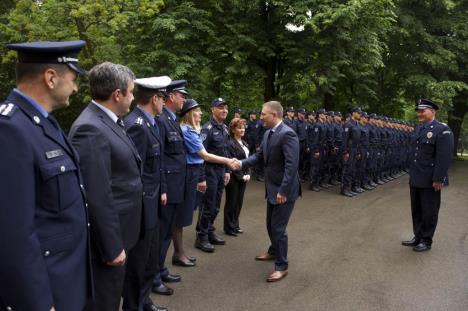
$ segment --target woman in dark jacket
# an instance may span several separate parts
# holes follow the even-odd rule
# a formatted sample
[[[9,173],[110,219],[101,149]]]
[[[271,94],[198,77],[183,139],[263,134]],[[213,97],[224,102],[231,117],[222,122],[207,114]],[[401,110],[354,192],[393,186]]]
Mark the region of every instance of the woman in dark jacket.
[[[226,193],[226,197],[224,209],[224,230],[226,234],[233,236],[243,232],[239,226],[239,216],[242,208],[245,189],[246,189],[246,184],[250,179],[250,175],[248,170],[232,171],[230,180],[225,189]],[[236,158],[240,160],[247,158],[249,155],[249,150],[246,142],[242,140],[245,133],[245,119],[235,118],[229,124],[230,137],[229,152],[231,158]]]

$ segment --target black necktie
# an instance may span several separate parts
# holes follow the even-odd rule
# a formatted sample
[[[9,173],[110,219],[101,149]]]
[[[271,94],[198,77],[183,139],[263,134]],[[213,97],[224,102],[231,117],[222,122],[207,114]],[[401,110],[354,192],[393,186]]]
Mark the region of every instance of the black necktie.
[[[120,118],[118,118],[116,122],[116,124],[123,128],[124,128],[124,123],[122,119]]]
[[[270,141],[272,134],[273,136],[274,131],[272,130],[271,129],[267,138],[267,149],[269,146]]]

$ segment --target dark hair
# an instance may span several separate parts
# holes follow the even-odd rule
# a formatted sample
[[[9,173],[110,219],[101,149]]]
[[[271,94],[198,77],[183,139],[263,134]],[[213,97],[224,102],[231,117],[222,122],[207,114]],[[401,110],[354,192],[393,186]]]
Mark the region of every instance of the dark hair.
[[[16,63],[16,82],[19,83],[29,80],[33,79],[45,72],[49,68],[53,69],[59,73],[59,75],[64,73],[68,68],[66,65],[60,64],[55,64],[33,63]]]
[[[102,100],[107,100],[115,90],[119,89],[125,97],[127,91],[129,82],[135,79],[134,73],[127,67],[123,65],[110,63],[111,62],[105,62],[95,66],[89,71],[90,92],[93,99]]]
[[[143,106],[149,103],[150,99],[154,96],[159,94],[160,92],[157,90],[147,88],[139,86],[135,95],[135,100],[138,104]]]

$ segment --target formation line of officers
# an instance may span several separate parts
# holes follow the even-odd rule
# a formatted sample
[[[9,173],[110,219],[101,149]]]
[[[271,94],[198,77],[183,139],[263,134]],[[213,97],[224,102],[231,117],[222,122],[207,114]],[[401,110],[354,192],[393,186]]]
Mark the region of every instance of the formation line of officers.
[[[434,119],[438,105],[428,100],[420,100],[416,107],[421,125],[415,128],[401,121],[369,115],[357,108],[344,121],[339,113],[319,111],[308,114],[299,108],[296,121],[293,109],[284,110],[278,101],[263,103],[259,121],[252,112],[247,122],[236,114],[227,127],[228,102],[222,98],[212,100],[210,120],[202,126],[202,109],[196,100],[187,98],[186,80],[173,80],[167,76],[137,78],[127,66],[105,62],[95,66],[87,73],[79,65],[78,55],[86,43],[80,40],[63,42],[31,42],[10,44],[6,47],[17,52],[16,77],[17,85],[0,105],[0,195],[2,202],[0,209],[0,310],[70,310],[119,310],[122,301],[122,310],[154,311],[167,310],[151,301],[150,292],[170,296],[174,291],[166,283],[181,282],[181,276],[170,272],[167,265],[169,245],[173,242],[174,252],[170,258],[173,265],[195,267],[198,259],[185,253],[182,230],[193,223],[194,210],[198,209],[195,248],[210,254],[226,242],[219,234],[214,224],[220,209],[222,194],[226,191],[223,227],[225,234],[236,237],[243,233],[239,220],[246,186],[254,170],[257,178],[265,182],[266,224],[270,245],[255,260],[274,262],[274,271],[265,278],[267,282],[278,282],[288,275],[288,243],[287,226],[296,200],[301,194],[301,179],[308,180],[313,191],[341,183],[341,194],[352,196],[395,178],[410,168],[410,188],[414,238],[402,243],[418,252],[430,249],[437,222],[441,188],[448,183],[447,173],[453,140],[450,128]],[[78,91],[77,76],[86,74],[89,78],[91,101],[74,122],[67,137],[51,112],[69,106],[69,96]]]

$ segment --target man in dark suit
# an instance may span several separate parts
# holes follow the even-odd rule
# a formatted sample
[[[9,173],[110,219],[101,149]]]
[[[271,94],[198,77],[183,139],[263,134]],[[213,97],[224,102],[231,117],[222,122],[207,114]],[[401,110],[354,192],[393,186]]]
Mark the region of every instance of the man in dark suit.
[[[69,106],[69,96],[77,90],[76,80],[78,75],[85,73],[78,65],[77,55],[84,45],[84,41],[66,42],[38,42],[10,44],[8,48],[18,51],[18,63],[16,69],[17,86],[0,105],[0,194],[0,248],[2,252],[0,259],[0,310],[64,310],[81,311],[91,293],[86,203],[80,173],[78,169],[78,157],[51,112]]]
[[[143,237],[129,253],[123,292],[123,310],[136,311],[140,310],[147,311],[163,311],[168,309],[154,305],[149,296],[151,292],[153,279],[159,271],[159,212],[160,200],[162,205],[166,205],[166,194],[160,191],[161,180],[164,175],[162,171],[162,162],[163,144],[159,128],[154,118],[161,113],[164,102],[166,88],[172,80],[168,76],[136,79],[135,83],[138,87],[136,98],[137,107],[124,119],[128,134],[134,143],[142,160],[143,203],[143,218],[142,225]]]
[[[280,103],[276,101],[265,102],[262,109],[261,118],[264,124],[268,129],[265,134],[258,152],[247,159],[241,161],[238,165],[244,169],[254,166],[258,162],[263,163],[265,168],[265,184],[267,204],[267,227],[268,233],[271,243],[267,253],[257,256],[255,260],[275,260],[275,270],[267,279],[268,283],[278,281],[285,277],[288,273],[288,260],[287,256],[288,246],[288,237],[286,229],[289,219],[294,207],[295,200],[300,196],[301,192],[298,173],[299,159],[299,141],[296,133],[282,122],[283,114],[283,109]]]
[[[80,155],[80,167],[85,181],[91,226],[92,263],[95,286],[95,301],[89,303],[86,310],[118,310],[123,287],[127,254],[136,244],[140,236],[142,209],[142,194],[143,190],[141,178],[140,159],[138,152],[127,135],[121,117],[128,113],[130,105],[133,99],[134,75],[130,69],[122,65],[105,62],[92,68],[89,73],[90,89],[93,100],[74,122],[71,128],[69,136],[73,145]]]
[[[165,260],[172,238],[172,231],[177,208],[181,208],[184,200],[184,190],[186,171],[186,156],[182,131],[176,117],[176,113],[180,111],[183,105],[187,92],[185,88],[187,80],[176,80],[166,87],[167,95],[165,105],[161,114],[157,120],[164,146],[164,151],[162,155],[162,160],[164,164],[164,178],[161,184],[161,192],[167,194],[167,203],[164,207],[160,209],[160,246],[159,257],[160,273],[155,277],[153,285],[153,292],[164,295],[172,295],[174,290],[163,283],[178,282],[182,281],[179,275],[170,274],[168,269],[165,266]]]
[[[413,251],[420,252],[431,250],[432,240],[436,228],[441,199],[441,191],[444,186],[448,185],[448,168],[451,161],[451,157],[453,149],[453,134],[448,126],[437,121],[435,117],[438,106],[434,103],[425,99],[420,99],[416,106],[417,115],[420,125],[416,128],[412,143],[413,149],[410,170],[410,186],[411,206],[414,236],[413,239],[401,242],[403,245],[413,247]]]

